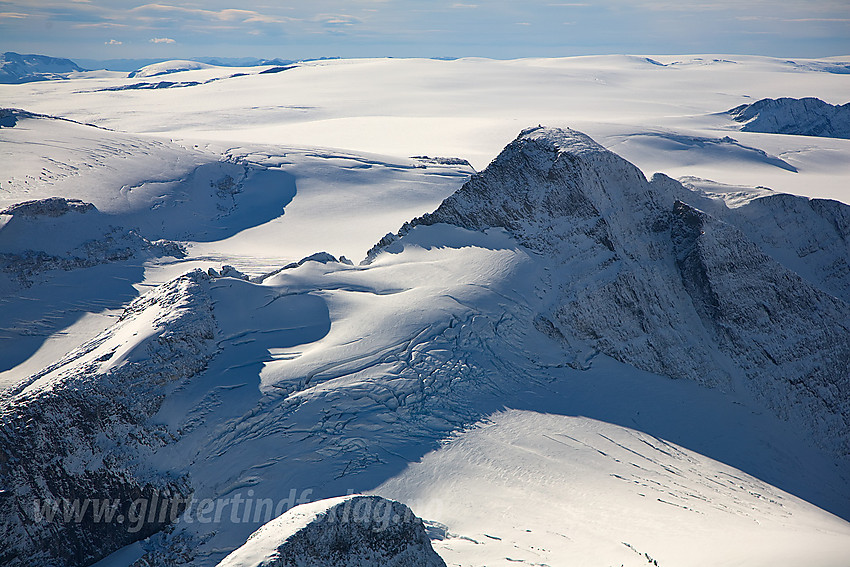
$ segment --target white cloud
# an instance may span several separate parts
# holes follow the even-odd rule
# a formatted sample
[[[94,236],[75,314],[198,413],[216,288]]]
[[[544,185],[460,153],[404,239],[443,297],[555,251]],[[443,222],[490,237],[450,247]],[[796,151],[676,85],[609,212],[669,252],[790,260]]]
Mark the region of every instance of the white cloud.
[[[121,45],[124,43],[122,42],[114,39],[110,39],[109,41],[103,43],[106,45]]]
[[[148,41],[151,43],[160,44],[173,44],[177,42],[174,39],[165,37],[154,37],[156,38],[152,38]]]
[[[219,10],[212,10],[171,5],[167,4],[146,4],[129,9],[129,13],[146,14],[158,14],[162,17],[167,17],[168,14],[180,14],[184,16],[193,16],[203,19],[229,22],[258,23],[273,24],[291,22],[291,18],[277,16],[265,14],[252,10],[230,8]]]
[[[346,14],[320,14],[314,18],[314,20],[328,26],[351,26],[361,22],[361,20],[354,16]]]

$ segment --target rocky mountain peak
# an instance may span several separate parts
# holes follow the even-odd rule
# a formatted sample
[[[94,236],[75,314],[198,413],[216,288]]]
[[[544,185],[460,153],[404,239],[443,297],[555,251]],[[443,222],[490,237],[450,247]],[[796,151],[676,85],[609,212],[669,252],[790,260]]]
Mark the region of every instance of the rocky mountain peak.
[[[530,247],[536,249],[551,248],[551,238],[563,232],[561,225],[566,218],[571,218],[571,226],[592,234],[597,241],[610,250],[614,249],[608,224],[620,226],[625,220],[621,213],[629,210],[628,224],[638,220],[637,229],[649,229],[661,212],[663,197],[637,167],[600,145],[585,134],[566,128],[550,128],[539,126],[525,130],[501,152],[485,170],[475,175],[459,190],[444,201],[436,211],[413,220],[402,229],[402,233],[419,224],[428,225],[442,222],[476,230],[495,227],[506,229]]]
[[[850,305],[827,290],[835,288],[841,274],[812,269],[828,262],[834,266],[846,265],[847,247],[822,248],[816,263],[803,265],[758,244],[775,240],[767,224],[755,225],[747,219],[776,215],[771,199],[757,199],[737,210],[712,202],[665,175],[655,175],[649,182],[637,167],[575,130],[538,127],[524,130],[488,166],[447,199],[435,211],[406,223],[397,235],[388,235],[369,254],[373,259],[383,247],[404,236],[417,226],[443,223],[477,231],[500,227],[547,263],[543,279],[535,284],[540,302],[538,316],[552,332],[578,348],[600,352],[641,369],[725,389],[747,388],[779,415],[805,421],[825,446],[846,454],[850,443],[843,429],[850,418],[846,366],[850,361]],[[828,219],[845,218],[845,209],[836,212],[819,212],[806,222],[837,225]],[[806,234],[802,229],[785,235],[798,241]]]

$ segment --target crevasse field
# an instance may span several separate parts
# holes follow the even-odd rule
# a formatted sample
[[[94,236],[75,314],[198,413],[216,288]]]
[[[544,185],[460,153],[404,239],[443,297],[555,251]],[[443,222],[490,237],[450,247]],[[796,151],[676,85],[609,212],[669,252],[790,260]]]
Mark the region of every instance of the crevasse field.
[[[544,331],[555,299],[582,293],[562,283],[588,272],[596,260],[588,250],[549,258],[493,227],[479,232],[447,224],[418,225],[360,263],[375,244],[413,218],[433,211],[528,127],[571,128],[636,165],[648,179],[660,171],[731,217],[758,198],[779,193],[850,203],[850,139],[743,132],[725,111],[766,97],[816,97],[836,105],[850,100],[850,71],[845,59],[789,60],[750,56],[694,56],[610,56],[509,60],[354,59],[298,63],[287,69],[212,67],[170,73],[181,64],[162,63],[134,76],[106,71],[74,73],[70,79],[0,86],[0,107],[25,109],[0,129],[0,209],[52,196],[83,201],[69,209],[0,214],[0,252],[20,258],[0,274],[0,386],[8,397],[41,395],[83,376],[117,376],[132,362],[155,373],[176,372],[186,379],[127,392],[160,400],[136,438],[156,439],[131,448],[133,466],[149,475],[185,475],[196,498],[285,497],[294,489],[322,499],[362,491],[400,500],[426,521],[435,551],[450,565],[846,566],[850,555],[850,463],[838,422],[811,424],[804,394],[786,404],[775,391],[757,390],[738,370],[674,379],[628,360],[643,347],[625,336],[619,361],[588,339]],[[190,565],[213,566],[245,541],[261,522],[179,523],[173,531],[127,545],[96,564],[116,567],[189,548]],[[816,279],[850,253],[847,242],[810,232],[811,256],[783,249],[789,234],[807,233],[777,212],[770,220],[741,213],[740,230],[804,279]],[[735,365],[696,335],[677,345],[683,357]],[[80,453],[61,464],[72,471],[98,467],[98,457]],[[682,312],[680,320],[652,319],[653,328],[700,324],[696,314]],[[589,141],[550,134],[548,140],[596,153]],[[602,213],[621,220],[639,216],[625,201]],[[197,347],[174,351],[157,339],[167,332]],[[831,294],[849,302],[846,281],[836,267]],[[746,287],[759,297],[762,266]],[[677,290],[658,289],[657,295],[676,305]],[[631,170],[609,179],[627,184]],[[767,322],[755,335],[773,337]]]

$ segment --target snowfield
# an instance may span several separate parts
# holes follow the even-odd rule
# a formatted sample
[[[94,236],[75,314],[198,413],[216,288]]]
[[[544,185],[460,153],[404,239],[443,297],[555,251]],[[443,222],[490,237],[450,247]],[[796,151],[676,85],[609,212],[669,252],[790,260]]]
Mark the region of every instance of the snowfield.
[[[0,121],[0,539],[0,563],[11,565],[256,565],[289,548],[307,565],[297,534],[320,515],[361,493],[398,500],[425,524],[397,535],[429,564],[440,564],[421,544],[424,532],[446,565],[845,565],[850,552],[850,272],[850,139],[741,131],[728,109],[767,98],[814,96],[839,106],[850,91],[845,61],[705,56],[619,56],[514,60],[342,60],[242,69],[169,62],[127,73],[95,72],[61,80],[1,86]],[[39,522],[34,511],[40,502],[117,497],[122,521]],[[130,520],[137,499],[173,504],[178,520]],[[303,532],[322,543],[360,536],[318,524]]]
[[[101,78],[71,83],[43,82],[20,86],[0,86],[2,106],[14,106],[125,131],[173,138],[344,148],[394,156],[432,155],[464,157],[480,170],[523,128],[539,124],[570,127],[584,132],[650,174],[660,170],[674,177],[690,175],[730,184],[763,185],[790,193],[847,200],[846,178],[850,173],[846,141],[770,136],[740,131],[725,111],[766,98],[815,96],[831,104],[847,103],[847,60],[786,60],[752,56],[711,55],[646,57],[614,55],[501,61],[471,57],[453,61],[396,59],[327,60],[299,63],[295,68],[275,74],[259,74],[260,68],[221,67],[173,73],[149,79],[203,83],[214,78],[223,79],[191,87],[143,91],[110,92],[96,90],[141,82],[116,71]],[[769,162],[741,146],[759,149],[810,175],[813,182]],[[717,140],[730,136],[740,144],[704,144],[704,139]],[[236,72],[249,74],[225,80]]]

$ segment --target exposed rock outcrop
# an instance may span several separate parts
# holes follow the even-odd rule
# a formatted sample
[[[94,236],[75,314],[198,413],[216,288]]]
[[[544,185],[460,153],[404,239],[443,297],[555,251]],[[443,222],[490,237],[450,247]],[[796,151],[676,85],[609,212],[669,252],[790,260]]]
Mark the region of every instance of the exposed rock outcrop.
[[[376,496],[353,495],[324,500],[296,507],[265,525],[252,535],[244,545],[226,557],[217,567],[370,567],[445,567],[445,563],[432,548],[423,522],[404,504]]]
[[[182,245],[168,240],[149,240],[135,231],[111,224],[109,217],[100,213],[93,204],[74,199],[52,198],[22,202],[0,210],[0,272],[5,272],[13,281],[24,287],[30,287],[41,273],[53,270],[72,270],[142,256],[165,256],[182,257],[186,255]]]

